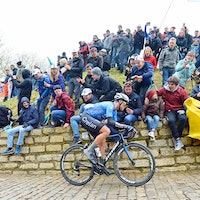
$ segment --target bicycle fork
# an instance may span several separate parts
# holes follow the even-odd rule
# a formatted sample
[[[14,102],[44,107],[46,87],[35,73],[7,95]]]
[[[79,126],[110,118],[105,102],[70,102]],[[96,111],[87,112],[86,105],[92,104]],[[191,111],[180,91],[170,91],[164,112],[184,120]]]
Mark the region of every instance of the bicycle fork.
[[[122,144],[122,147],[125,151],[127,155],[133,166],[135,165],[135,162],[127,147],[126,148],[127,145],[126,144]]]

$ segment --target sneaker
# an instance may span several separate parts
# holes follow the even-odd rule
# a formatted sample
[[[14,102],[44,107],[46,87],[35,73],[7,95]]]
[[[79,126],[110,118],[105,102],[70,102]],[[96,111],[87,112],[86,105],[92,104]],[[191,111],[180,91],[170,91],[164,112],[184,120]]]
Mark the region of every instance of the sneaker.
[[[108,176],[114,174],[114,171],[109,169],[108,168],[104,166],[103,170],[106,175]]]
[[[148,133],[148,137],[149,136],[151,141],[155,141],[155,135],[153,131],[151,131]]]
[[[83,141],[79,138],[74,137],[73,141],[72,142],[71,146],[77,144],[81,144],[82,142]]]
[[[16,147],[15,154],[18,155],[20,154],[21,150],[21,145],[17,145]]]
[[[8,148],[2,152],[2,155],[10,155],[14,154],[14,152],[12,148]]]
[[[98,163],[96,162],[94,157],[93,152],[89,151],[88,149],[84,149],[84,153],[92,164],[95,165]]]
[[[180,139],[176,139],[178,140],[175,140],[175,151],[179,150],[184,146]]]

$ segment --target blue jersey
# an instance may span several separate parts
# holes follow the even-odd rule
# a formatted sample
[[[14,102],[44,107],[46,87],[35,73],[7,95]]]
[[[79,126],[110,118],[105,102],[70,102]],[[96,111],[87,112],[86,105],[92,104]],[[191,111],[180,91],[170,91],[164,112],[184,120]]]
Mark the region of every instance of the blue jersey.
[[[106,102],[101,102],[93,104],[87,104],[85,107],[84,113],[85,112],[92,117],[96,119],[101,120],[106,119],[112,117],[113,119],[113,120],[117,121],[117,112],[114,107],[114,103],[109,101],[104,101]]]

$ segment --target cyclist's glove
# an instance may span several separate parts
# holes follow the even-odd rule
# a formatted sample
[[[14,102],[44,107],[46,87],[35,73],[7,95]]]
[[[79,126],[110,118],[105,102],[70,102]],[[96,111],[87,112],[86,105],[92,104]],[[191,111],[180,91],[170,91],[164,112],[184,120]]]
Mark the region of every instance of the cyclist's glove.
[[[129,125],[125,125],[125,130],[126,128],[127,132],[129,132],[133,131],[133,127]]]

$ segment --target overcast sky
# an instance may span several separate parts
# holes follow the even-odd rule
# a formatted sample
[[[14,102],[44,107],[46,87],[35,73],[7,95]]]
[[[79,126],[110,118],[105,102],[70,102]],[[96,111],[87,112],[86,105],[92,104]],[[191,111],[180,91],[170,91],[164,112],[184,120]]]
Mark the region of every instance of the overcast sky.
[[[71,52],[74,48],[78,49],[78,41],[83,40],[87,42],[91,41],[94,34],[97,34],[102,40],[103,34],[108,28],[112,32],[116,33],[118,24],[122,24],[124,30],[127,28],[134,30],[138,24],[144,25],[147,21],[151,21],[151,26],[159,26],[162,33],[165,26],[173,26],[177,27],[176,31],[177,33],[184,21],[189,29],[191,34],[193,35],[195,29],[200,30],[200,26],[198,13],[200,7],[200,3],[191,2],[188,0],[127,0],[120,1],[114,0],[101,0],[99,1],[89,0],[7,0],[0,0],[0,5],[1,9],[0,16],[0,34],[5,42],[5,45],[15,50],[15,52],[19,53],[23,51],[35,52],[44,57],[49,56],[52,60],[56,60],[57,56],[64,51],[67,52],[67,56],[71,57]]]

